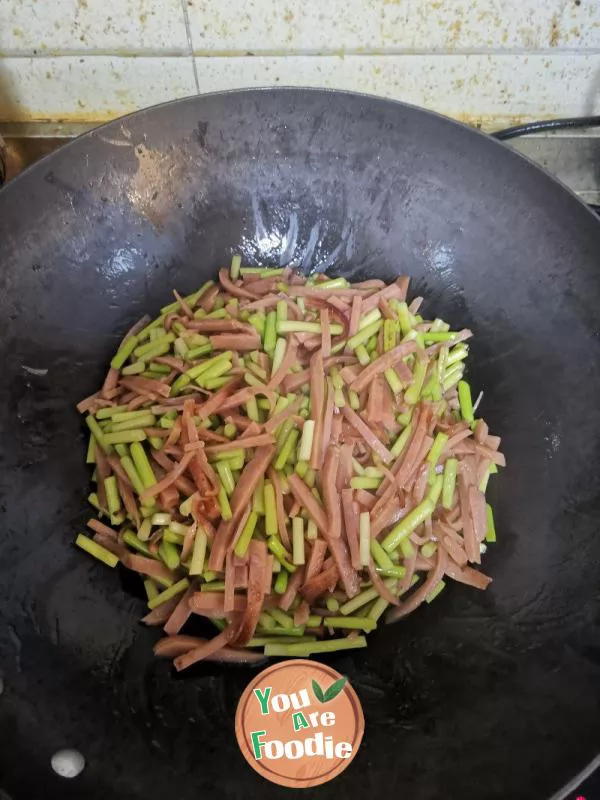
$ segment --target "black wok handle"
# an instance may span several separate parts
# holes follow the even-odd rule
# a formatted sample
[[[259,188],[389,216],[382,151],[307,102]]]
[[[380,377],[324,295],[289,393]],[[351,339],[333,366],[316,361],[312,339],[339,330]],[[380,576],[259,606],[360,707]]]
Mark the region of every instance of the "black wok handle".
[[[600,116],[595,116],[591,116],[535,121],[497,131],[491,134],[492,137],[502,141],[530,134],[550,132],[558,130],[594,127],[600,127]]]
[[[593,115],[591,116],[535,121],[521,125],[508,128],[497,131],[491,134],[492,137],[500,141],[505,141],[525,135],[550,132],[558,130],[596,127],[600,127],[600,116]],[[600,214],[600,205],[589,204],[591,208]]]

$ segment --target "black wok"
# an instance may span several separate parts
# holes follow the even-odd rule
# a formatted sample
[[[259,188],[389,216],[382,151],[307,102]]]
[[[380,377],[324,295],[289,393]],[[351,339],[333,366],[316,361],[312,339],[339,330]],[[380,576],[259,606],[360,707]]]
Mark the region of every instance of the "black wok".
[[[372,634],[369,649],[329,660],[352,681],[364,706],[367,733],[358,756],[342,777],[308,794],[325,798],[385,795],[419,798],[547,798],[600,751],[599,483],[600,445],[600,224],[575,197],[540,169],[491,139],[431,113],[388,101],[344,93],[280,89],[198,97],[142,112],[98,129],[43,160],[0,192],[0,503],[0,660],[4,689],[0,697],[0,786],[15,800],[43,797],[130,800],[158,797],[287,797],[290,791],[267,784],[246,765],[236,745],[233,722],[236,705],[250,672],[207,664],[179,677],[150,654],[157,633],[137,623],[144,609],[136,582],[98,565],[71,546],[87,517],[88,470],[83,467],[85,441],[74,403],[96,389],[119,337],[134,320],[168,301],[172,286],[188,293],[240,251],[248,264],[294,264],[356,279],[410,274],[429,311],[475,331],[470,379],[485,392],[482,409],[493,430],[502,435],[509,466],[493,485],[499,539],[484,563],[495,582],[485,594],[457,585],[407,620]],[[53,775],[50,756],[64,746],[78,748],[88,765],[73,782]]]

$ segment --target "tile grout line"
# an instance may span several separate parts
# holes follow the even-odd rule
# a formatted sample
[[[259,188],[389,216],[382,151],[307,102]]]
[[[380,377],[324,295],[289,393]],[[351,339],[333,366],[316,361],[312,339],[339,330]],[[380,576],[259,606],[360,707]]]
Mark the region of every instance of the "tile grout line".
[[[123,59],[192,57],[235,60],[243,58],[250,59],[268,58],[282,60],[294,58],[323,58],[341,60],[348,58],[369,58],[374,59],[423,57],[440,58],[469,58],[474,57],[513,58],[552,58],[556,60],[566,57],[576,56],[579,62],[600,56],[600,48],[592,48],[587,50],[567,49],[535,49],[528,50],[521,48],[469,48],[448,50],[444,49],[401,48],[358,50],[353,48],[330,50],[291,49],[284,51],[279,49],[251,50],[241,47],[237,50],[202,50],[194,51],[186,0],[182,0],[182,7],[186,32],[187,45],[185,49],[115,51],[110,49],[82,50],[77,49],[37,53],[12,50],[3,50],[0,58],[5,61],[14,60],[24,60],[41,61],[55,59],[84,57],[88,58],[103,57]]]
[[[191,28],[187,4],[187,0],[181,0],[182,11],[183,15],[186,32],[187,41],[189,49],[189,55],[191,59],[193,71],[196,93],[200,94],[199,80],[196,60],[194,56],[193,42],[192,37]]]

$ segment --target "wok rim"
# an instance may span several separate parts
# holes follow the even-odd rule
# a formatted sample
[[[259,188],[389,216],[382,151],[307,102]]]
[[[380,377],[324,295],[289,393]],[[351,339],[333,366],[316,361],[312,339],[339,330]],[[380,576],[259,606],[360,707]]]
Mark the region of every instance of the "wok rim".
[[[510,146],[507,142],[495,139],[493,135],[437,111],[396,99],[368,93],[324,87],[281,85],[283,86],[269,86],[247,87],[195,94],[158,103],[130,112],[100,124],[66,142],[57,149],[29,165],[0,189],[0,202],[9,194],[12,186],[17,191],[24,180],[38,169],[42,169],[60,154],[69,155],[69,151],[76,145],[89,140],[114,126],[122,124],[139,116],[166,108],[202,102],[204,98],[216,98],[234,96],[262,95],[266,94],[283,95],[306,93],[314,95],[338,95],[359,100],[377,101],[379,104],[418,113],[441,122],[458,130],[462,130],[491,144],[513,158],[524,162],[538,171],[573,198],[584,211],[600,226],[600,218],[576,192],[548,170],[528,156]]]

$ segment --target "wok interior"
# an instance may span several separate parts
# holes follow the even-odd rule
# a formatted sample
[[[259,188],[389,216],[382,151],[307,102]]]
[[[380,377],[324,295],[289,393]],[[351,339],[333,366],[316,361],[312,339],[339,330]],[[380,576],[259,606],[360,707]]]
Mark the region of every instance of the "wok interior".
[[[138,627],[140,603],[115,573],[106,572],[72,550],[71,540],[87,518],[88,471],[84,466],[85,438],[73,404],[96,389],[121,335],[136,319],[170,301],[171,288],[190,293],[239,252],[247,265],[294,265],[356,280],[411,275],[411,296],[424,295],[424,316],[474,330],[468,374],[475,394],[483,389],[482,414],[501,437],[509,465],[491,487],[500,542],[487,554],[485,569],[495,580],[486,594],[455,586],[431,607],[371,636],[367,652],[329,660],[352,680],[365,707],[368,732],[356,767],[320,792],[325,796],[368,787],[358,762],[368,763],[377,785],[399,780],[416,798],[451,782],[460,797],[472,797],[492,773],[503,796],[524,797],[523,787],[554,790],[595,751],[599,739],[591,701],[598,698],[598,662],[589,657],[593,624],[592,602],[599,551],[597,474],[600,382],[597,330],[600,226],[567,192],[526,161],[476,133],[425,112],[366,97],[297,90],[207,96],[151,110],[87,135],[34,168],[0,194],[2,380],[0,398],[3,451],[0,472],[0,496],[5,509],[0,551],[3,564],[0,651],[13,692],[0,708],[0,720],[19,718],[19,734],[0,756],[8,786],[49,786],[45,763],[57,738],[71,746],[75,733],[94,758],[83,778],[92,798],[102,785],[116,798],[169,789],[184,797],[220,781],[225,795],[247,796],[258,779],[238,763],[232,731],[235,704],[248,676],[213,666],[198,667],[191,680],[175,680],[166,665],[151,662],[152,632]],[[26,770],[17,757],[27,736],[35,768]],[[111,736],[127,741],[116,753]],[[221,768],[227,762],[237,764],[240,774]],[[49,370],[47,375],[34,375],[23,367]],[[201,740],[204,757],[192,758]],[[260,783],[266,795],[279,791]]]

